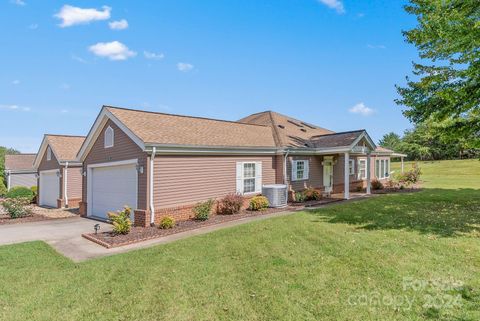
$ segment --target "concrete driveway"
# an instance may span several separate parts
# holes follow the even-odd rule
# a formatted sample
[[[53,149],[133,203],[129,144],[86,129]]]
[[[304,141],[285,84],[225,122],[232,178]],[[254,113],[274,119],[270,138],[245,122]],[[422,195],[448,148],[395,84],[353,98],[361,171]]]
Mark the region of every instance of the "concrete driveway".
[[[0,245],[12,244],[30,241],[41,240],[49,244],[59,252],[75,261],[79,261],[108,254],[108,250],[100,246],[81,237],[81,234],[88,232],[93,232],[93,226],[98,223],[101,227],[100,231],[111,230],[111,225],[104,223],[80,217],[68,218],[25,223],[0,225]]]

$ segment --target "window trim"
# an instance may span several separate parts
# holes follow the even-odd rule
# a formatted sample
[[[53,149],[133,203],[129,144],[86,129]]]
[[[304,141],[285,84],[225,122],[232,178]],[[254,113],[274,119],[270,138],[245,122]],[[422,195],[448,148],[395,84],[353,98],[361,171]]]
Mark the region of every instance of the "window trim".
[[[114,147],[114,137],[115,137],[113,128],[110,126],[108,126],[105,131],[104,134],[104,148],[110,148]],[[111,146],[107,141],[107,134],[111,133]]]
[[[377,179],[386,179],[390,178],[390,159],[386,158],[384,159],[376,159],[375,164],[375,174]],[[383,166],[384,172],[383,170],[383,174],[381,170]]]
[[[237,193],[244,195],[253,195],[261,193],[262,189],[262,161],[255,161],[243,161],[237,162]],[[254,179],[255,185],[254,191],[250,192],[244,192],[245,183],[244,185],[246,179]],[[254,177],[245,177],[245,164],[253,164],[254,166],[255,173]]]
[[[52,157],[52,152],[50,146],[47,146],[47,161],[51,161]]]
[[[297,159],[299,160],[294,160],[292,161],[292,165],[291,180],[293,181],[297,181],[308,180],[309,178],[309,160],[307,159]],[[304,163],[303,174],[303,175],[300,179],[298,176],[298,163]]]
[[[359,159],[358,162],[358,173],[359,179],[363,180],[367,179],[367,160],[365,159]],[[364,163],[364,176],[362,176],[362,167],[361,163]]]
[[[349,173],[350,177],[351,175],[355,175],[355,160],[353,159],[349,159]]]

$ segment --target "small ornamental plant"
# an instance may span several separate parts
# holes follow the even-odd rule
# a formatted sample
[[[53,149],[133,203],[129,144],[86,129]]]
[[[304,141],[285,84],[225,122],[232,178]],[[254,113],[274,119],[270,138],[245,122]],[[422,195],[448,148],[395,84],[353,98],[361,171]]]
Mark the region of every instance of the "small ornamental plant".
[[[243,196],[239,194],[234,194],[232,193],[227,195],[223,198],[217,202],[217,213],[226,215],[230,215],[239,213],[242,207],[244,202],[244,198]]]
[[[175,221],[172,217],[166,216],[161,219],[159,226],[160,229],[170,229],[174,227],[175,225]]]
[[[203,221],[208,220],[209,217],[215,200],[211,199],[210,200],[203,202],[198,203],[194,208],[193,211],[195,215],[195,219],[198,220]]]
[[[384,188],[383,184],[378,180],[377,181],[376,179],[371,181],[371,188],[374,190],[380,190]]]
[[[307,188],[307,189],[303,191],[303,192],[305,196],[306,201],[319,200],[321,199],[321,195],[319,191],[313,188]]]
[[[5,209],[10,217],[13,219],[24,217],[31,215],[31,210],[29,206],[30,204],[30,199],[28,198],[24,198],[20,197],[18,198],[13,198],[4,200],[2,204]]]
[[[306,201],[306,196],[304,192],[302,191],[297,191],[294,196],[295,198],[295,202],[302,203]]]
[[[252,198],[249,203],[249,210],[256,211],[261,211],[267,209],[269,205],[269,203],[268,199],[264,196],[259,195]]]
[[[125,235],[129,233],[130,232],[132,223],[130,218],[131,212],[131,208],[127,207],[126,205],[122,211],[114,212],[110,212],[109,211],[108,216],[111,221],[113,225],[113,232],[116,234],[120,234]]]

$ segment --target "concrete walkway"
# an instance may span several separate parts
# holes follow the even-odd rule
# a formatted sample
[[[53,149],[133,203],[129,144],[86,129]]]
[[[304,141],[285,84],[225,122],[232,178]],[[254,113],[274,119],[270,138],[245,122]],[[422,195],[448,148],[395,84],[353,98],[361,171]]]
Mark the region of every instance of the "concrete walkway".
[[[246,218],[241,219],[204,227],[138,243],[115,248],[108,249],[86,239],[80,236],[84,233],[93,232],[93,226],[98,223],[101,227],[101,231],[106,231],[111,230],[111,225],[93,220],[78,217],[36,222],[17,224],[0,225],[0,245],[4,245],[37,240],[41,240],[46,242],[63,255],[69,258],[75,262],[79,262],[93,258],[111,255],[149,247],[154,245],[165,244],[197,235],[205,234],[214,231],[255,221],[259,221],[275,217],[279,217],[293,214],[296,212],[281,212]],[[366,196],[354,199],[332,203],[313,208],[309,208],[304,210],[313,210],[319,208],[327,207],[333,204],[355,201],[368,198]]]

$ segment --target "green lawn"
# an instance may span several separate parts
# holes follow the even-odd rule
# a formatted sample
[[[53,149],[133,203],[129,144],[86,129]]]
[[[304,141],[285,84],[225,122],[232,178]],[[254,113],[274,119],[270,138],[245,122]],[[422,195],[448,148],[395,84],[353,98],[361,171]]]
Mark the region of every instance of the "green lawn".
[[[480,161],[448,161],[422,164],[426,189],[422,192],[381,196],[370,199],[253,223],[152,248],[76,264],[59,255],[46,244],[39,242],[0,247],[0,320],[274,320],[480,320]]]

